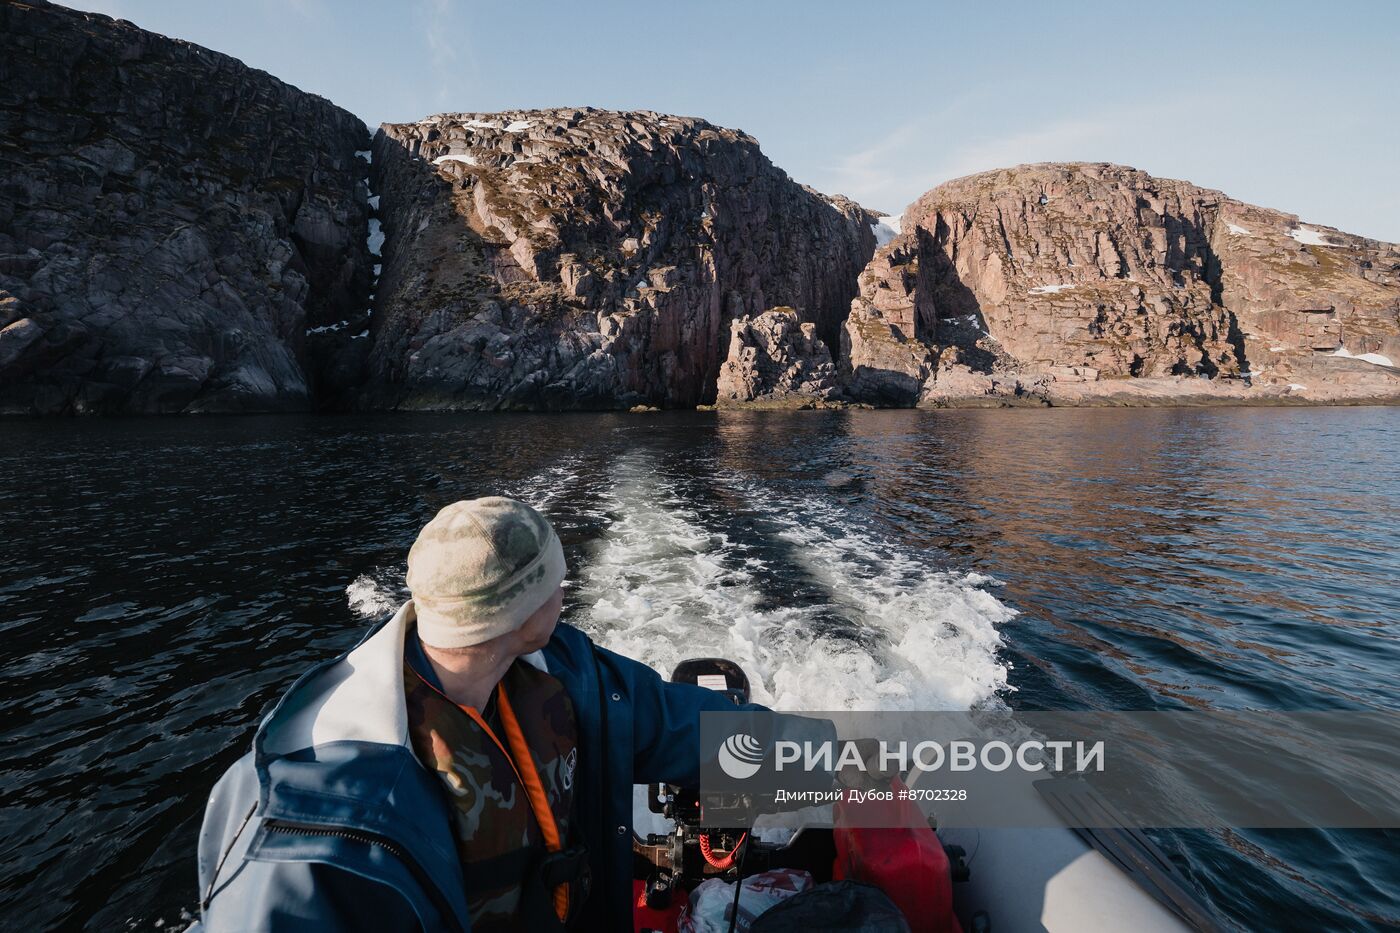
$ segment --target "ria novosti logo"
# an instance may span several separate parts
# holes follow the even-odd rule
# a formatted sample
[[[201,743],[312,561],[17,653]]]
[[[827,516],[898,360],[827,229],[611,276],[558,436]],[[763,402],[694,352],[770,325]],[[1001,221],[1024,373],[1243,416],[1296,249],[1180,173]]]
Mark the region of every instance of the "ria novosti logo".
[[[732,735],[721,744],[717,757],[721,768],[726,775],[734,779],[747,779],[759,772],[764,756],[763,746],[751,735],[744,733],[737,733]]]
[[[1049,770],[1056,773],[1066,771],[1074,751],[1074,772],[1105,771],[1105,741],[1089,743],[1082,740],[1022,741],[1014,744],[1000,740],[980,741],[964,740],[911,742],[872,740],[863,748],[861,742],[836,740],[820,742],[781,740],[774,743],[774,772],[796,770],[829,774],[850,769],[866,773],[904,774],[912,770],[965,772],[981,770],[994,773],[1014,768],[1031,773]],[[757,775],[765,759],[765,746],[747,732],[735,732],[722,742],[716,755],[723,774],[741,781]]]

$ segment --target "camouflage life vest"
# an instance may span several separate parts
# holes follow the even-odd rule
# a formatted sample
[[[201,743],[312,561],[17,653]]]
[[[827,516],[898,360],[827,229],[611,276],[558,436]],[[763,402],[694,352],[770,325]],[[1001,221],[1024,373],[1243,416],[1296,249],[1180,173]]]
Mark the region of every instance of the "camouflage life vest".
[[[406,662],[404,672],[409,729],[415,754],[426,767],[438,773],[452,807],[455,840],[462,867],[464,887],[474,933],[525,929],[521,898],[546,851],[545,838],[511,759],[470,715],[431,686]],[[508,670],[501,683],[531,753],[561,839],[567,844],[572,826],[573,784],[578,755],[576,722],[572,703],[559,680],[517,659]],[[496,692],[481,715],[494,734],[506,743]]]

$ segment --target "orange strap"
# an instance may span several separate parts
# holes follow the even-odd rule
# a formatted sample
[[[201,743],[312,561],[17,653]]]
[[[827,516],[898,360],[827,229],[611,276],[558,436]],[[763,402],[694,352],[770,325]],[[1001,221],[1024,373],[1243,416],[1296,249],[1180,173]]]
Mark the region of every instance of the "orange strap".
[[[510,748],[504,745],[476,708],[455,702],[415,670],[415,674],[428,686],[464,712],[489,736],[511,765],[522,787],[542,833],[547,851],[553,853],[563,850],[560,835],[547,795],[525,737],[502,684],[498,684],[496,692],[502,723]],[[567,918],[569,909],[569,890],[567,884],[559,884],[554,891],[554,906],[561,923]]]
[[[545,840],[547,850],[552,853],[562,851],[562,843],[549,801],[524,735],[502,684],[498,684],[497,693],[502,723],[509,743],[514,753],[513,762],[517,763],[517,774],[521,779]],[[562,923],[569,915],[569,889],[567,884],[560,884],[554,889],[554,910]]]

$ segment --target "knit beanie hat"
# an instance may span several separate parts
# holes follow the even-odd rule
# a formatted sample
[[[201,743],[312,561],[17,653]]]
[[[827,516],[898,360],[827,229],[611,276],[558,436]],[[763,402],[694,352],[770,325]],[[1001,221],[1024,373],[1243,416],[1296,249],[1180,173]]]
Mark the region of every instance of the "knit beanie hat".
[[[477,645],[517,628],[550,599],[566,575],[566,566],[560,541],[548,521],[538,511],[521,502],[501,496],[454,502],[441,510],[421,531],[408,556],[407,582],[415,606],[419,637],[425,644],[446,649]]]

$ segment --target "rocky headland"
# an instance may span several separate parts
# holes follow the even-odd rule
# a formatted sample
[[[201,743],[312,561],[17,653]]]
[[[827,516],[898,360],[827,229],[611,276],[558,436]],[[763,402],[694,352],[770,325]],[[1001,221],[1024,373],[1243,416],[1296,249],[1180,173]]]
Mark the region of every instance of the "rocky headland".
[[[1293,215],[1245,204],[1214,191],[1114,164],[1033,164],[979,174],[940,185],[912,203],[901,217],[901,233],[880,248],[861,276],[861,292],[843,329],[840,359],[850,394],[895,405],[1061,404],[1146,404],[1394,400],[1400,393],[1400,372],[1390,364],[1400,357],[1400,247],[1304,223]]]
[[[33,0],[0,0],[0,414],[219,412],[324,408],[522,410],[736,407],[1397,403],[1400,386],[1400,246],[1345,234],[1186,183],[1104,163],[1026,165],[973,175],[932,188],[887,226],[874,210],[794,183],[747,134],[688,117],[586,108],[449,114],[382,126],[374,136],[353,115],[226,56],[118,21]]]

